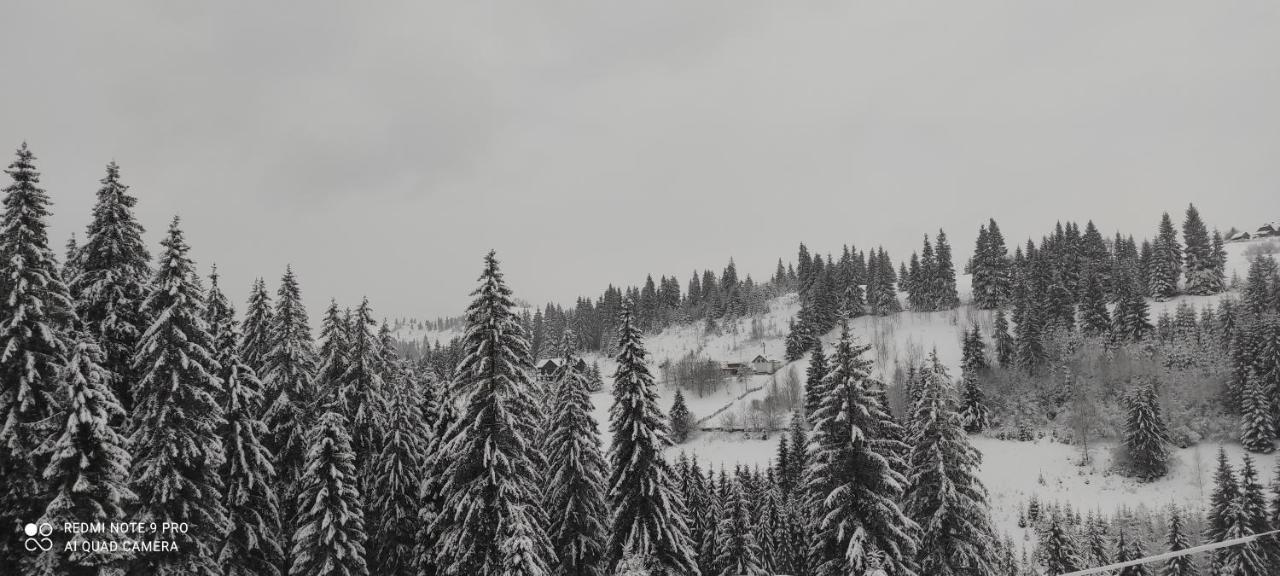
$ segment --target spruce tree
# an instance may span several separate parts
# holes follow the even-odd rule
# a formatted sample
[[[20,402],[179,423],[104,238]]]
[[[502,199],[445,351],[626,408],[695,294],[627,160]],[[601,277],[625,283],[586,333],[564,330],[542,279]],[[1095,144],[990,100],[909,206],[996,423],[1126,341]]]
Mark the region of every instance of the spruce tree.
[[[606,470],[597,423],[594,418],[588,376],[579,369],[575,350],[566,344],[563,357],[564,365],[556,389],[547,453],[549,494],[545,508],[550,516],[548,534],[558,558],[552,572],[558,576],[599,576],[605,574],[604,557],[606,541],[605,525],[608,517],[604,485]],[[681,478],[682,482],[695,482],[701,479],[688,477],[691,472]]]
[[[318,367],[306,310],[301,297],[299,285],[291,267],[287,267],[278,290],[271,330],[272,337],[262,376],[265,404],[263,419],[267,428],[264,443],[275,457],[273,464],[277,480],[277,492],[287,533],[292,532],[293,496],[305,462],[306,452],[306,435],[314,418],[313,409],[318,397],[313,380]]]
[[[138,342],[150,322],[142,312],[141,305],[151,274],[149,253],[142,239],[143,228],[132,213],[137,201],[119,179],[119,167],[113,162],[108,164],[86,234],[86,242],[79,250],[78,273],[70,284],[71,293],[75,297],[77,314],[86,331],[98,340],[105,356],[103,366],[113,374],[112,386],[116,396],[127,414],[132,406],[132,386],[139,376],[132,370],[131,361]]]
[[[1185,244],[1184,261],[1187,294],[1200,295],[1212,294],[1221,290],[1221,280],[1218,274],[1213,245],[1206,227],[1194,205],[1188,205],[1182,229]]]
[[[910,476],[904,504],[905,511],[920,528],[922,534],[919,547],[919,568],[925,575],[984,575],[994,572],[995,535],[990,523],[990,511],[987,501],[987,491],[977,476],[982,455],[970,445],[957,410],[955,392],[949,377],[934,352],[929,358],[922,381],[922,388],[912,418],[914,432],[910,457]]]
[[[188,523],[190,532],[172,535],[181,552],[154,552],[137,558],[133,571],[142,574],[219,574],[216,546],[229,528],[221,470],[225,463],[225,451],[219,433],[227,424],[223,405],[218,404],[223,395],[222,368],[214,357],[214,343],[203,316],[205,307],[183,234],[175,217],[162,244],[163,250],[142,309],[154,320],[142,337],[133,363],[142,379],[137,383],[130,441],[134,453],[131,482],[138,499],[137,516],[146,523]]]
[[[55,416],[63,407],[60,398],[61,376],[72,346],[68,333],[74,322],[73,305],[48,241],[47,222],[50,200],[40,187],[33,156],[24,142],[7,171],[13,183],[4,189],[3,214],[0,218],[0,352],[0,445],[0,519],[0,573],[19,573],[18,559],[31,557],[19,547],[26,536],[20,533],[20,526],[41,515],[49,496],[40,475],[49,461],[49,454],[39,451],[39,446],[58,430]]]
[[[430,420],[422,409],[422,399],[411,382],[401,380],[398,386],[389,387],[385,399],[387,419],[380,452],[373,462],[369,490],[365,495],[370,518],[375,524],[364,526],[369,535],[367,563],[372,574],[393,576],[407,576],[419,574],[415,553],[419,509],[418,490],[424,476],[428,473],[425,448],[431,441]]]
[[[1118,537],[1118,553],[1115,562],[1120,563],[1143,558],[1146,554],[1139,537],[1126,539],[1123,528]],[[1153,576],[1150,566],[1145,564],[1123,567],[1116,576]]]
[[[1175,507],[1170,514],[1168,531],[1166,541],[1168,552],[1176,552],[1184,550],[1191,546],[1187,535],[1182,512]],[[1181,556],[1168,559],[1165,563],[1160,576],[1198,576],[1199,572],[1191,556]]]
[[[1010,368],[1016,363],[1016,347],[1014,337],[1010,334],[1008,320],[1002,308],[997,310],[994,326],[993,338],[995,342],[996,354],[997,361],[1002,368]]]
[[[1168,451],[1169,438],[1167,428],[1162,416],[1158,400],[1153,384],[1144,384],[1137,389],[1126,398],[1127,411],[1124,444],[1133,474],[1147,481],[1162,477],[1167,473],[1169,456]]]
[[[369,574],[366,561],[363,501],[358,486],[355,459],[345,419],[335,407],[328,407],[308,432],[306,463],[297,497],[296,528],[292,538],[290,576],[363,576]]]
[[[821,402],[813,417],[812,453],[808,474],[809,505],[815,516],[815,533],[809,556],[815,574],[823,576],[861,572],[868,569],[872,550],[882,553],[890,573],[895,575],[914,575],[917,543],[912,535],[917,528],[898,506],[906,481],[893,462],[893,455],[905,448],[900,443],[880,434],[888,418],[868,382],[871,362],[860,357],[871,347],[855,343],[846,323],[842,323],[841,340],[832,359],[831,368],[823,382]]]
[[[613,516],[607,557],[611,566],[616,566],[627,548],[653,559],[655,572],[663,575],[700,574],[689,540],[683,504],[677,496],[663,452],[670,444],[666,423],[658,406],[654,382],[646,364],[647,356],[639,329],[635,325],[629,307],[624,307],[619,333],[617,363],[613,388],[614,401],[610,409],[610,430],[613,438],[609,451],[610,468],[609,495]]]
[[[990,424],[990,411],[987,405],[986,398],[976,374],[972,371],[965,371],[962,377],[963,387],[962,392],[960,417],[965,431],[972,433],[979,433],[985,430]]]
[[[1237,576],[1266,576],[1272,573],[1267,568],[1265,555],[1257,540],[1220,549],[1215,557],[1214,574]],[[1258,533],[1252,526],[1253,520],[1241,494],[1227,506],[1225,517],[1226,521],[1224,533],[1224,541],[1250,536]]]
[[[1220,542],[1229,538],[1228,533],[1232,522],[1233,508],[1238,505],[1240,490],[1233,470],[1227,458],[1225,448],[1219,446],[1213,491],[1211,495],[1210,506],[1206,519],[1205,540],[1209,542]],[[1218,574],[1225,557],[1225,550],[1214,550],[1212,557],[1213,573]]]
[[[1112,333],[1115,338],[1122,341],[1139,341],[1145,339],[1152,329],[1149,319],[1149,308],[1143,296],[1135,285],[1122,275],[1116,282],[1121,286],[1128,286],[1119,288],[1120,294],[1112,318]]]
[[[1078,306],[1079,310],[1080,329],[1083,334],[1090,336],[1103,336],[1111,329],[1111,317],[1109,313],[1101,281],[1096,274],[1089,274],[1085,279],[1083,295]]]
[[[218,562],[226,576],[278,576],[283,559],[282,543],[278,541],[281,530],[272,455],[262,442],[268,430],[261,420],[262,385],[253,370],[240,359],[238,350],[239,332],[233,309],[219,290],[216,270],[211,276],[206,298],[206,319],[211,331],[214,355],[221,369],[218,375],[223,384],[220,396],[227,422],[220,430],[226,457],[221,474],[226,486],[225,505],[228,513],[229,529],[219,549]]]
[[[1045,567],[1050,575],[1064,574],[1081,569],[1082,565],[1079,551],[1074,536],[1058,515],[1053,515],[1041,544]]]
[[[677,389],[669,415],[672,442],[678,444],[683,443],[689,438],[693,424],[692,418],[686,405],[685,400],[681,391]]]
[[[368,471],[369,460],[374,454],[384,431],[381,396],[387,386],[384,377],[388,372],[381,345],[373,331],[376,324],[368,299],[364,297],[347,327],[347,365],[339,378],[337,391],[344,415],[350,427],[352,446],[357,458],[357,468],[362,474]]]
[[[272,336],[271,332],[273,311],[271,300],[263,278],[256,278],[253,284],[249,298],[242,329],[243,334],[240,346],[240,354],[243,361],[257,372],[263,372],[266,358],[272,343]]]
[[[553,558],[539,501],[538,477],[542,458],[533,450],[542,416],[531,393],[533,364],[525,335],[514,312],[511,294],[492,251],[485,257],[485,265],[466,315],[466,332],[463,340],[464,356],[455,372],[454,392],[465,405],[464,412],[451,428],[443,452],[443,505],[432,526],[439,538],[435,555],[446,574],[480,574],[545,575]]]
[[[823,382],[828,371],[827,360],[819,341],[812,349],[809,362],[806,371],[805,398],[805,414],[810,429],[812,429],[814,422],[813,418],[822,400],[823,394]]]
[[[956,273],[952,259],[952,252],[944,231],[939,230],[936,240],[936,248],[935,252],[936,264],[935,274],[933,279],[934,285],[932,290],[937,309],[942,310],[952,309],[959,305],[959,299],[956,286]]]
[[[50,447],[51,458],[43,476],[53,496],[39,522],[52,524],[59,532],[65,523],[102,523],[119,522],[134,497],[128,486],[130,459],[126,437],[118,430],[124,414],[111,389],[111,375],[102,365],[106,357],[88,335],[81,334],[71,350],[71,356],[62,374],[68,397],[64,411],[57,419],[61,426]],[[100,534],[60,534],[55,546],[68,552],[41,554],[37,562],[41,572],[49,574],[95,574],[110,568],[122,568],[123,552],[87,552],[80,548],[94,542],[114,541],[118,547],[124,534],[107,532]]]
[[[1270,453],[1274,450],[1275,430],[1273,426],[1273,405],[1264,383],[1255,370],[1251,370],[1243,392],[1240,421],[1241,433],[1241,444],[1249,451],[1261,453]]]
[[[1182,250],[1177,238],[1177,233],[1167,212],[1162,215],[1157,237],[1151,248],[1150,266],[1148,270],[1149,285],[1151,295],[1158,300],[1164,300],[1177,296],[1182,264]]]
[[[717,565],[721,567],[720,576],[768,576],[761,564],[761,549],[753,533],[754,524],[750,513],[748,499],[740,482],[733,482],[729,498],[719,532],[719,536]]]

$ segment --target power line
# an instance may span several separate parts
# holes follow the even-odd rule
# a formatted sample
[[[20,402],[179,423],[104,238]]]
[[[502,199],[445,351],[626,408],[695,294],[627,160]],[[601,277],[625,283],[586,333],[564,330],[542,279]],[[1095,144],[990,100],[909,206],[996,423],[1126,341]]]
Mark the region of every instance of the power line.
[[[1129,561],[1062,574],[1061,576],[1083,576],[1110,572],[1117,569],[1145,564],[1218,549],[1252,542],[1257,539],[1273,535],[1280,534],[1280,529],[1224,541],[1208,544]]]

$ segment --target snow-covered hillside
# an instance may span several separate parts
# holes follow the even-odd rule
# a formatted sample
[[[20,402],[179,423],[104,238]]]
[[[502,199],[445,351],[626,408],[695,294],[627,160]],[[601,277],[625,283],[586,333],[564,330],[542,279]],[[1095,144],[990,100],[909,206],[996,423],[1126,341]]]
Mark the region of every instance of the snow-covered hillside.
[[[984,455],[981,477],[989,490],[997,528],[1019,540],[1034,537],[1016,524],[1019,510],[1034,494],[1040,501],[1070,503],[1075,509],[1111,512],[1119,506],[1155,508],[1173,503],[1198,509],[1206,505],[1216,446],[1203,444],[1178,450],[1170,475],[1153,483],[1141,483],[1110,471],[1114,443],[1103,442],[1091,448],[1092,464],[1079,467],[1080,448],[1048,439],[1032,442],[1005,441],[977,435],[971,439]],[[873,346],[875,376],[888,380],[896,362],[921,359],[932,349],[953,374],[958,374],[961,356],[961,331],[976,322],[988,334],[992,328],[993,312],[977,310],[966,304],[952,311],[919,313],[907,311],[886,317],[864,316],[851,321],[851,330],[860,340]],[[702,323],[676,325],[647,336],[646,342],[654,375],[661,378],[660,364],[692,353],[718,361],[748,361],[759,353],[774,359],[782,358],[789,321],[800,311],[795,293],[770,300],[767,313],[757,318],[764,327],[764,338],[750,339],[752,318],[739,319],[736,326],[722,324],[719,334],[707,334]],[[670,459],[685,453],[700,460],[705,467],[766,466],[777,451],[778,432],[761,439],[759,433],[702,432],[668,452]],[[730,413],[744,414],[752,400],[762,399],[773,382],[793,373],[802,383],[807,359],[785,364],[774,376],[753,376],[745,381],[732,381],[718,392],[702,397],[686,392],[686,400],[693,417],[706,427],[719,425]],[[1227,277],[1247,275],[1249,254],[1280,247],[1280,241],[1270,239],[1228,243]],[[594,413],[607,445],[608,410],[612,400],[607,387],[615,365],[613,359],[590,352],[585,359],[598,362],[606,381],[606,390],[593,395]],[[1217,301],[1222,295],[1208,296],[1183,296],[1163,302],[1150,301],[1152,319],[1184,302],[1200,307]],[[446,341],[461,334],[454,332],[429,333],[417,331],[397,337]],[[676,389],[660,383],[659,392],[663,408],[671,406]],[[962,274],[956,283],[963,302],[969,300],[970,276]],[[1226,447],[1234,463],[1239,464],[1244,451],[1236,444]],[[1274,455],[1258,458],[1263,470],[1275,465]],[[824,337],[824,343],[834,344],[839,334],[834,331]],[[789,422],[790,414],[782,416],[782,423]]]

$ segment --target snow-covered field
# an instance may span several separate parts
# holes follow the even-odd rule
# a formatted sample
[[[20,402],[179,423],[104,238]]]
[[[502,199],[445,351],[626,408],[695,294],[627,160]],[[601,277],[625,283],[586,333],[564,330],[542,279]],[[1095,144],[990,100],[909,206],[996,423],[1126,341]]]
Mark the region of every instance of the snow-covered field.
[[[1080,448],[1046,439],[1037,442],[1004,441],[978,435],[971,439],[984,456],[981,476],[990,493],[997,528],[1019,540],[1031,536],[1017,526],[1018,509],[1034,494],[1043,502],[1070,503],[1076,509],[1112,512],[1120,506],[1154,508],[1172,504],[1201,508],[1207,500],[1217,446],[1202,444],[1177,451],[1171,474],[1157,482],[1143,483],[1110,472],[1113,444],[1102,442],[1091,448],[1091,465],[1080,467]],[[887,317],[862,317],[851,322],[851,331],[864,342],[873,345],[876,375],[887,380],[896,361],[922,358],[934,349],[953,375],[959,374],[961,332],[976,322],[989,334],[994,315],[966,305],[949,312],[905,312]],[[751,319],[740,319],[736,330],[722,325],[720,335],[705,335],[701,323],[674,326],[649,336],[646,341],[655,377],[661,377],[658,364],[690,353],[720,361],[746,361],[758,354],[782,359],[788,323],[800,309],[793,293],[771,300],[768,313],[760,318],[765,326],[766,337],[749,340]],[[765,466],[776,453],[778,434],[771,434],[768,440],[739,433],[703,432],[684,444],[671,448],[667,456],[675,459],[682,452],[697,458],[705,467]],[[725,411],[743,410],[753,399],[763,398],[770,376],[752,376],[747,382],[733,381],[717,393],[701,398],[686,392],[686,400],[695,420],[720,412],[702,425],[715,425]],[[606,380],[606,391],[594,395],[596,417],[607,442],[608,411],[612,396],[607,392],[607,384],[614,367],[612,359],[595,354],[586,355],[588,361],[598,361]],[[1264,241],[1228,243],[1227,277],[1247,275],[1248,261],[1244,251]],[[1166,302],[1150,302],[1153,323],[1163,310],[1173,311],[1182,301],[1198,308],[1217,301],[1221,296],[1183,296]],[[806,359],[784,365],[777,376],[793,370],[803,382]],[[1259,468],[1269,478],[1276,463],[1275,455],[1257,457]],[[670,407],[675,391],[672,387],[659,385],[661,404],[664,410]],[[970,276],[959,276],[957,283],[962,300],[968,300]],[[1245,453],[1238,445],[1225,446],[1237,466]],[[408,336],[419,339],[438,336],[420,331]],[[838,330],[823,338],[829,345],[838,339]],[[439,334],[446,340],[455,334]]]

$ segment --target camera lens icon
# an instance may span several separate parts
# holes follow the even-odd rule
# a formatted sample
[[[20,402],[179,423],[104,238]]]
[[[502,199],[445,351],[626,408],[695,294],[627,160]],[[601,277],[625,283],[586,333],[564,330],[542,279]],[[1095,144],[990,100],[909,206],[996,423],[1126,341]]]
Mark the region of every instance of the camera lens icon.
[[[24,546],[26,550],[31,552],[40,551],[49,551],[53,546],[52,540],[48,536],[52,533],[53,529],[52,525],[48,523],[29,523],[24,526],[24,533],[28,536],[24,542]]]

